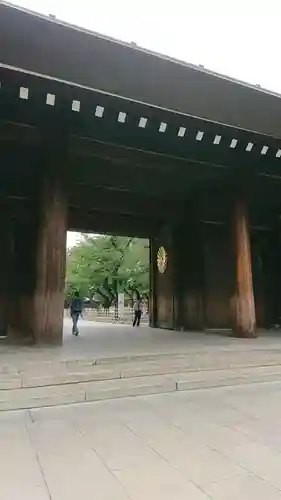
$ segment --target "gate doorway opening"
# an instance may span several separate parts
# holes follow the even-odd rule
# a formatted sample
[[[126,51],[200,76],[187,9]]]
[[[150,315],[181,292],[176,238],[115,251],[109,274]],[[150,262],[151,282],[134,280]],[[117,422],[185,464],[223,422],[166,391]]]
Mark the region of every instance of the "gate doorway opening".
[[[149,259],[149,239],[103,234],[68,233],[67,239],[66,279],[65,283],[65,332],[69,334],[70,323],[66,320],[70,315],[70,306],[74,296],[78,293],[83,305],[82,320],[102,323],[125,324],[132,324],[134,317],[134,303],[139,302],[142,309],[141,324],[148,325],[149,319],[150,272]]]

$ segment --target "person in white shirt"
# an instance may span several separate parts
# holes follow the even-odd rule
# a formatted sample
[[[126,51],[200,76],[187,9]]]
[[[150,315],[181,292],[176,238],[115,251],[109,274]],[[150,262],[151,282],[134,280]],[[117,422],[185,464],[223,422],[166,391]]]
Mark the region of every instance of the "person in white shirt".
[[[137,326],[138,327],[140,326],[140,322],[142,314],[142,306],[141,301],[139,298],[134,304],[134,316],[133,327]]]

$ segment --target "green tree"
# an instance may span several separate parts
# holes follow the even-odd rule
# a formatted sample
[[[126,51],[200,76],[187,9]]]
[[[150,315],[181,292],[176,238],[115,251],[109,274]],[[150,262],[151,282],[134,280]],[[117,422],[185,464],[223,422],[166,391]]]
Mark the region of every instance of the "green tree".
[[[67,270],[66,291],[68,296],[72,294],[74,290],[79,290],[81,295],[89,297],[98,296],[104,307],[108,308],[113,304],[117,306],[118,300],[118,293],[123,292],[132,299],[134,295],[148,295],[149,285],[149,252],[148,241],[143,239],[109,236],[84,236],[82,241],[76,246],[69,250],[67,261]]]

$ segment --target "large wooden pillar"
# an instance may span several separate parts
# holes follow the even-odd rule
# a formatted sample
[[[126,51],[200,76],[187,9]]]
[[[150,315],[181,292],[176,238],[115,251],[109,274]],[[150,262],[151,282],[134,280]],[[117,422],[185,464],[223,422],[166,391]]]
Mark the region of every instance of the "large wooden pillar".
[[[250,242],[247,206],[244,200],[241,199],[235,202],[234,213],[234,238],[235,248],[236,270],[236,307],[234,325],[235,333],[240,336],[250,338],[256,337],[256,321],[252,274]]]
[[[149,303],[149,323],[150,327],[156,327],[157,324],[156,295],[155,287],[156,283],[156,273],[157,271],[156,260],[154,257],[156,254],[155,240],[151,237],[150,240],[150,254],[149,277],[150,286]]]
[[[175,310],[176,292],[175,273],[174,250],[174,228],[170,223],[165,226],[163,226],[153,240],[153,257],[152,257],[155,281],[154,279],[154,293],[155,301],[153,306],[154,310],[154,326],[165,329],[173,329],[175,326]]]
[[[11,241],[7,218],[7,212],[0,206],[2,208],[1,221],[1,233],[0,256],[0,337],[5,337],[8,332],[8,318],[9,296],[10,288],[9,283],[11,263]]]
[[[40,218],[38,234],[37,262],[36,271],[36,282],[34,302],[34,335],[37,342],[52,344],[61,344],[63,332],[63,317],[66,251],[67,213],[67,205],[62,182],[60,175],[53,171],[50,174],[47,169],[43,183],[40,207]]]
[[[177,253],[178,266],[177,264],[178,277],[180,284],[180,317],[179,321],[182,327],[193,331],[195,330],[200,331],[204,329],[204,262],[203,245],[200,222],[197,209],[195,203],[191,203],[185,207],[184,219],[178,230]]]
[[[35,214],[37,214],[33,205],[29,208],[28,213],[21,217],[20,216],[13,222],[12,229],[13,263],[11,275],[9,309],[9,320],[10,334],[19,340],[29,339],[34,340],[33,322],[34,314],[33,308],[34,302],[34,293],[36,281],[36,257],[37,235],[37,227]]]
[[[280,310],[281,302],[281,247],[280,228],[277,224],[267,235],[267,245],[263,258],[264,291],[264,297],[266,316],[266,321],[264,326],[268,328],[274,325],[280,324],[281,308]]]

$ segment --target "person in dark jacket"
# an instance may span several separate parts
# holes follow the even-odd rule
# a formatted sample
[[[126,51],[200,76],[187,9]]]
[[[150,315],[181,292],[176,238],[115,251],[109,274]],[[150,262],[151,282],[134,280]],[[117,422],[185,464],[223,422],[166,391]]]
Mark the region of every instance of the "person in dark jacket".
[[[78,324],[79,318],[81,315],[83,311],[83,302],[81,298],[80,297],[79,292],[75,291],[74,297],[71,302],[70,308],[70,312],[73,324],[72,330],[72,334],[76,336],[80,335],[79,334]]]

